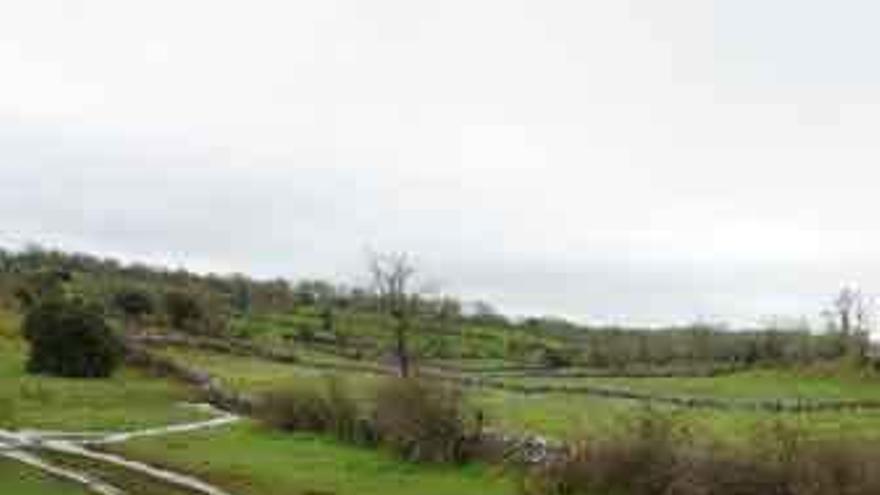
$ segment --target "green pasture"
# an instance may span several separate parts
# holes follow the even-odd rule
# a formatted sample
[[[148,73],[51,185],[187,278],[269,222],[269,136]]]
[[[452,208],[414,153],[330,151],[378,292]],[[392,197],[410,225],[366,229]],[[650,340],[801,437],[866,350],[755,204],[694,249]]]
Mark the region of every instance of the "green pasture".
[[[0,493],[12,495],[86,495],[90,492],[73,483],[63,482],[47,476],[35,469],[23,465],[11,460],[0,459]]]
[[[384,452],[343,445],[327,438],[308,434],[292,434],[267,431],[249,422],[217,430],[197,432],[180,435],[139,439],[120,445],[113,446],[112,450],[128,457],[190,473],[240,495],[310,494],[357,495],[460,495],[464,494],[499,495],[515,493],[513,481],[503,472],[475,465],[461,467],[420,465],[400,462]]]
[[[523,394],[484,388],[470,390],[466,398],[474,406],[484,411],[491,426],[505,430],[524,433],[537,433],[557,438],[606,434],[642,412],[647,406],[642,402],[563,393]],[[737,442],[756,430],[778,421],[801,427],[811,435],[827,437],[849,437],[880,438],[880,411],[842,412],[780,413],[744,410],[724,411],[709,409],[687,409],[655,404],[654,409],[669,413],[681,424],[722,441]],[[280,386],[302,385],[319,387],[331,375],[338,377],[356,394],[367,395],[383,377],[374,374],[342,371],[331,373],[302,366],[277,363],[255,358],[232,356],[199,350],[173,349],[165,352],[175,359],[213,374],[239,391],[264,391]],[[735,378],[745,384],[744,393],[762,376],[784,376],[794,380],[789,371],[764,371],[744,374]],[[698,380],[728,382],[736,375],[707,378],[677,378],[672,380]],[[840,378],[841,395],[837,398],[849,398],[844,393],[849,379]],[[658,380],[654,378],[630,378],[628,383],[644,380],[649,383]],[[854,386],[854,398],[865,391]],[[803,380],[808,383],[816,377],[803,376]],[[829,376],[824,381],[833,381]]]
[[[137,370],[123,369],[107,380],[72,379],[30,375],[24,371],[27,349],[18,332],[18,319],[12,315],[0,313],[0,427],[63,430],[112,430],[129,429],[181,422],[204,418],[205,412],[182,406],[182,402],[192,400],[194,396],[185,386],[150,377]]]
[[[704,396],[746,399],[857,399],[880,400],[880,377],[869,375],[860,376],[827,371],[791,368],[793,369],[760,369],[708,377],[585,377],[581,378],[561,377],[535,377],[521,376],[504,378],[504,382],[532,386],[590,386],[628,389],[635,391],[664,395],[689,396]]]

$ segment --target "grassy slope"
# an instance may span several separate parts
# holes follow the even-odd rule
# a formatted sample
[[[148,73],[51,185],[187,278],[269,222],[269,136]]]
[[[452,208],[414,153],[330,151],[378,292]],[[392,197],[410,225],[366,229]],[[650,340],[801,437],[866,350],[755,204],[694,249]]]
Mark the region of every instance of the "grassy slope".
[[[210,433],[200,432],[178,436],[142,439],[112,448],[128,456],[196,474],[241,495],[309,494],[346,495],[418,495],[510,494],[515,492],[511,479],[478,466],[456,467],[432,467],[401,463],[380,452],[342,445],[324,438],[303,434],[294,435],[269,432],[251,424],[243,424]]]
[[[425,467],[401,463],[379,452],[344,446],[319,437],[275,434],[246,425],[223,430],[140,440],[116,447],[138,458],[204,477],[238,494],[284,494],[386,495],[417,493],[428,495],[489,494],[513,493],[512,481],[504,477],[492,475],[482,468]],[[26,376],[22,370],[25,348],[17,334],[17,322],[7,314],[0,321],[0,392],[7,422],[14,427],[30,427],[76,429],[100,429],[155,425],[181,420],[194,413],[174,406],[174,402],[187,396],[182,388],[126,370],[110,381],[70,380]],[[14,463],[0,461],[0,493],[31,495],[84,493],[78,487],[55,481]],[[239,386],[249,388],[290,378],[291,368],[264,362],[255,367],[246,359],[209,355],[195,364],[215,366],[240,379]],[[53,457],[53,461],[87,470],[124,487],[133,495],[154,495],[174,493],[167,486],[99,464]],[[297,368],[299,377],[309,372],[314,384],[321,378],[307,369]]]
[[[615,400],[568,394],[536,394],[527,396],[492,390],[484,390],[469,395],[472,402],[486,411],[489,419],[494,425],[513,431],[540,433],[556,437],[562,437],[574,434],[602,434],[620,425],[620,419],[637,415],[645,407],[631,401]],[[682,423],[723,440],[736,441],[749,436],[756,426],[780,419],[791,424],[798,424],[816,435],[880,438],[880,412],[844,413],[827,412],[803,414],[778,414],[761,412],[670,409]],[[177,359],[215,374],[240,390],[262,390],[283,384],[316,385],[323,381],[325,374],[308,368],[269,362],[260,359],[230,356],[203,351],[175,349],[166,352]],[[739,381],[744,394],[757,387],[771,388],[779,385],[762,385],[762,381],[772,381],[774,376],[786,373],[780,371],[747,373],[737,377],[697,378],[676,378],[670,380],[722,382],[721,390],[733,390],[729,380]],[[367,394],[379,378],[373,375],[358,373],[338,373],[354,390]],[[646,381],[645,388],[658,379],[644,379],[625,379],[629,382]],[[846,381],[836,380],[843,394],[847,389]],[[854,397],[866,392],[854,386]],[[809,384],[812,378],[803,376],[803,383]]]
[[[0,460],[0,493],[12,495],[85,495],[89,492],[77,485],[56,480],[43,475],[38,471],[9,460]]]
[[[210,373],[223,381],[225,385],[239,391],[259,392],[285,385],[317,385],[322,383],[329,373],[314,368],[268,361],[263,359],[228,355],[206,351],[176,348],[167,348],[158,353],[196,368]],[[353,389],[367,391],[380,380],[379,376],[369,373],[342,372],[337,374],[346,380]]]
[[[755,370],[714,377],[667,377],[631,378],[618,377],[604,378],[571,378],[523,377],[505,379],[511,382],[534,385],[586,385],[616,387],[648,392],[675,395],[712,396],[739,398],[802,398],[825,399],[880,399],[880,380],[872,377],[836,376],[792,370]]]
[[[558,438],[582,435],[591,436],[602,435],[622,426],[621,420],[634,417],[644,411],[646,406],[630,401],[596,398],[575,395],[555,394],[539,394],[527,396],[497,392],[486,392],[473,400],[485,409],[491,421],[498,426],[508,431],[537,432]],[[708,409],[689,409],[655,406],[655,409],[667,412],[680,424],[723,442],[736,443],[747,439],[759,427],[769,425],[776,421],[800,427],[810,436],[831,438],[880,439],[880,411],[859,412],[775,413],[749,411],[719,411]]]
[[[141,440],[120,447],[127,455],[202,476],[236,493],[247,494],[290,494],[379,495],[412,494],[414,489],[423,495],[496,494],[514,493],[511,480],[475,467],[458,468],[417,466],[399,462],[381,453],[341,445],[318,437],[281,435],[262,431],[249,425],[222,432],[208,432]],[[0,342],[0,391],[8,393],[19,421],[25,425],[58,428],[115,427],[123,420],[129,423],[166,423],[170,396],[166,384],[126,372],[109,382],[65,380],[27,377],[22,372],[24,348],[14,334],[15,323],[7,320],[3,333],[7,337]],[[209,353],[170,351],[190,364],[221,374],[231,385],[241,389],[253,390],[286,382],[317,384],[324,376],[309,369]],[[165,493],[162,487],[114,471],[104,466],[86,465],[92,470],[140,495]],[[42,494],[67,492],[59,490],[42,491],[37,475],[32,475],[35,481],[0,482],[0,493]],[[370,375],[348,374],[356,386],[371,381]],[[10,465],[5,472],[0,470],[1,480],[16,467]],[[50,490],[56,485],[44,484]],[[18,382],[30,384],[17,387]]]
[[[24,371],[26,348],[19,336],[17,318],[0,312],[0,427],[83,430],[127,429],[187,421],[206,417],[203,412],[178,406],[178,402],[193,398],[190,392],[180,385],[148,377],[134,370],[122,370],[109,380],[91,380],[67,379],[28,375]]]
[[[508,342],[512,338],[539,344],[559,344],[558,339],[519,329],[482,324],[465,323],[449,331],[441,332],[436,328],[416,330],[411,336],[410,344],[416,348],[429,347],[436,349],[437,342],[442,342],[441,347],[445,348],[449,359],[455,356],[484,359],[503,359]],[[289,314],[256,315],[234,321],[234,329],[241,335],[247,335],[259,342],[270,343],[283,343],[282,336],[297,335],[298,331],[305,327],[311,328],[317,334],[321,334],[325,337],[333,337],[322,330],[321,311],[313,307],[301,307]],[[376,357],[392,347],[392,335],[389,324],[385,318],[374,314],[363,312],[337,311],[335,323],[340,330],[354,340],[370,344],[366,354]]]

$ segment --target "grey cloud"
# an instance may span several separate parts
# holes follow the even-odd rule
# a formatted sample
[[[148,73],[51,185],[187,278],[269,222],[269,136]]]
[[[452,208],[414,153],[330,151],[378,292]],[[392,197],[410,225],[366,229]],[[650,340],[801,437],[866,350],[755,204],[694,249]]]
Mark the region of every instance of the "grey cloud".
[[[448,291],[491,300],[510,312],[559,313],[590,320],[665,323],[704,316],[747,323],[770,313],[815,314],[841,283],[858,282],[869,291],[877,287],[880,237],[873,227],[880,95],[861,59],[830,56],[846,50],[859,55],[873,41],[862,20],[851,35],[840,36],[851,20],[876,18],[870,3],[850,2],[825,23],[821,2],[779,2],[768,12],[766,2],[560,2],[518,1],[418,3],[340,1],[309,4],[266,0],[248,4],[213,1],[211,14],[179,2],[91,2],[48,9],[25,3],[0,8],[0,228],[5,241],[27,240],[209,270],[240,270],[263,276],[324,276],[351,282],[362,268],[364,247],[413,252]],[[745,39],[744,23],[760,18],[759,40]],[[813,24],[828,28],[828,35],[800,45]],[[761,75],[769,60],[779,73],[772,81]],[[797,27],[786,21],[794,11],[803,14]],[[834,72],[835,77],[815,78],[815,71]]]

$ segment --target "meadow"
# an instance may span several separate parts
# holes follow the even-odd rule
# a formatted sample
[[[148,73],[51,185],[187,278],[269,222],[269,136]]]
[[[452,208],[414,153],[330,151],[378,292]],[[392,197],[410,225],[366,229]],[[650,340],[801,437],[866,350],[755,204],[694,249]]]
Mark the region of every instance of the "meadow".
[[[0,459],[0,493],[15,495],[84,495],[91,493],[79,486],[64,482],[55,480],[34,469],[23,466],[10,460]]]
[[[483,410],[491,426],[511,432],[539,434],[558,439],[606,434],[626,423],[626,419],[641,414],[648,406],[642,401],[596,397],[577,393],[541,393],[529,394],[477,387],[469,390],[467,397],[472,406]],[[552,378],[516,378],[517,382],[544,384],[550,383],[610,385],[660,393],[705,395],[729,398],[778,397],[772,392],[789,393],[792,388],[804,391],[806,397],[818,399],[876,398],[871,378],[847,375],[834,376],[825,371],[820,375],[788,369],[741,372],[713,377],[556,379]],[[801,428],[816,437],[880,439],[880,411],[874,410],[841,412],[831,411],[792,413],[740,410],[696,409],[654,405],[655,409],[667,412],[679,423],[724,442],[735,443],[747,438],[763,425],[778,421]],[[236,391],[257,393],[284,387],[320,387],[330,376],[338,379],[357,395],[365,396],[382,381],[382,375],[341,370],[333,372],[296,365],[277,363],[254,357],[234,356],[196,349],[168,348],[159,351],[163,355],[210,373]]]
[[[206,413],[182,404],[197,398],[195,394],[182,384],[153,379],[140,370],[125,368],[108,380],[71,379],[27,374],[24,370],[27,347],[18,334],[19,319],[13,315],[0,312],[0,428],[21,425],[35,429],[86,431],[91,430],[124,430],[203,419]]]
[[[265,495],[281,493],[304,494],[369,495],[404,495],[417,493],[421,495],[504,494],[515,493],[512,479],[502,472],[493,472],[490,468],[474,465],[464,467],[415,465],[402,462],[385,453],[340,444],[332,439],[306,433],[288,434],[269,431],[250,422],[219,431],[137,440],[113,447],[113,451],[160,465],[169,466],[194,474],[242,495]]]
[[[314,433],[280,434],[249,422],[215,431],[131,441],[108,448],[126,456],[194,474],[238,493],[261,495],[283,486],[285,493],[380,494],[408,493],[415,482],[424,494],[491,493],[515,493],[513,476],[498,469],[474,465],[463,468],[416,466],[396,460],[388,454],[342,444]],[[178,423],[204,418],[206,413],[180,405],[198,396],[184,385],[151,376],[140,370],[125,368],[108,380],[79,380],[27,375],[23,370],[27,348],[17,333],[18,317],[4,312],[0,324],[0,383],[3,426],[69,430],[119,430]],[[816,399],[874,398],[873,375],[837,372],[824,368],[767,368],[703,377],[578,377],[492,373],[519,364],[493,358],[431,360],[438,369],[456,369],[458,375],[479,376],[525,386],[604,386],[656,393],[735,398],[802,397]],[[483,411],[490,427],[517,434],[538,434],[557,439],[609,436],[623,429],[649,407],[639,401],[604,398],[575,393],[522,393],[475,386],[466,392],[469,406]],[[169,345],[153,352],[212,375],[233,391],[254,394],[290,387],[322,387],[332,376],[364,401],[385,378],[384,374],[350,370],[350,366],[369,367],[372,361],[352,359],[311,346],[296,347],[297,363],[281,363],[254,356],[244,356]],[[677,424],[703,437],[731,445],[752,440],[765,426],[778,422],[795,426],[818,438],[880,439],[880,411],[787,413],[680,408],[654,405]],[[0,467],[6,474],[0,488],[18,493],[78,493],[78,488],[51,480],[36,472],[5,462]],[[134,494],[177,493],[171,488],[114,468],[55,456],[53,460],[125,485]],[[264,328],[270,335],[281,330]]]
[[[589,493],[547,488],[524,492],[520,482],[532,479],[533,467],[467,452],[464,447],[487,446],[500,438],[519,449],[523,439],[547,441],[564,463],[557,465],[564,478],[567,460],[599,479],[617,470],[582,461],[597,456],[626,471],[659,451],[676,456],[706,471],[765,467],[756,455],[771,438],[771,448],[817,445],[798,461],[800,473],[823,458],[859,461],[847,468],[857,487],[876,486],[857,478],[863,463],[869,473],[877,456],[860,448],[880,441],[879,375],[868,359],[851,360],[853,344],[836,334],[766,331],[725,332],[697,326],[654,330],[582,327],[548,317],[511,321],[490,312],[470,316],[446,301],[422,301],[410,319],[383,314],[368,292],[303,293],[284,284],[138,268],[128,269],[107,261],[81,257],[66,261],[82,273],[65,277],[59,297],[87,297],[108,325],[110,338],[122,337],[134,350],[160,359],[131,361],[106,379],[61,378],[25,372],[29,348],[20,332],[24,303],[17,302],[15,288],[30,284],[39,301],[41,275],[58,274],[57,270],[37,270],[36,282],[20,275],[25,269],[0,272],[0,313],[0,430],[58,430],[70,432],[128,431],[204,420],[215,414],[191,405],[205,399],[247,417],[219,428],[139,438],[95,448],[195,477],[232,493],[249,495],[510,494]],[[186,495],[194,491],[103,461],[29,446],[47,461],[114,484],[134,495]],[[3,459],[0,463],[0,493],[83,493],[78,487]],[[424,381],[390,380],[400,369],[394,330],[406,323],[410,356]],[[459,391],[441,397],[448,402],[406,402],[420,386]],[[442,458],[416,457],[436,439],[454,439]],[[49,265],[64,254],[23,254],[24,267]],[[274,422],[262,409],[274,397],[280,411],[302,422]],[[325,418],[347,418],[358,430],[332,430]],[[763,477],[795,472],[771,461]],[[823,462],[822,476],[831,476],[838,465]],[[800,404],[819,404],[824,410],[798,409]],[[576,458],[561,445],[590,454]],[[685,472],[658,462],[667,474]],[[472,436],[461,424],[482,426]],[[677,438],[687,439],[685,450],[678,450]],[[236,393],[247,401],[223,401]],[[163,360],[177,366],[149,367]],[[553,481],[561,474],[539,471]],[[637,439],[647,431],[646,444]]]
[[[338,444],[334,440],[315,435],[285,435],[248,423],[220,430],[136,440],[108,448],[131,458],[195,475],[240,494],[267,495],[282,493],[301,494],[376,495],[412,493],[414,485],[426,495],[456,495],[464,493],[514,494],[512,478],[482,466],[436,467],[407,464],[383,452]],[[108,380],[69,379],[27,375],[24,370],[27,349],[18,332],[19,317],[7,312],[0,314],[0,383],[1,429],[42,429],[84,432],[131,430],[206,419],[208,413],[181,405],[181,401],[195,400],[200,396],[183,384],[151,376],[138,369],[124,369]],[[323,371],[247,358],[195,353],[177,356],[192,365],[230,377],[229,384],[242,390],[259,391],[291,378],[296,382],[309,375],[316,384]],[[42,456],[60,467],[74,468],[124,488],[130,495],[184,495],[192,493],[113,466],[52,453]],[[0,493],[22,495],[76,495],[89,493],[78,486],[8,460],[0,459]]]
[[[547,386],[569,387],[588,386],[619,388],[642,392],[671,395],[704,396],[739,399],[874,399],[878,398],[877,387],[878,377],[872,374],[858,374],[817,368],[786,368],[749,370],[708,377],[588,377],[578,378],[556,377],[526,377],[504,378],[504,382],[536,387]]]

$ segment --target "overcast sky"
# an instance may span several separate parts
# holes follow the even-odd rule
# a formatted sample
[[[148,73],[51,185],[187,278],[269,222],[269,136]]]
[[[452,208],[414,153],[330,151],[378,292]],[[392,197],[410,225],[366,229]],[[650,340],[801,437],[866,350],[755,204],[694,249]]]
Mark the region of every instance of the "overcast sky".
[[[510,313],[553,313],[596,322],[667,323],[709,318],[747,324],[770,315],[815,316],[842,283],[880,291],[880,225],[877,195],[880,172],[880,66],[876,62],[880,3],[868,0],[657,0],[235,1],[12,0],[0,3],[0,244],[31,242],[194,268],[288,277],[320,276],[356,281],[367,248],[413,252],[424,271],[447,292],[489,300]]]

